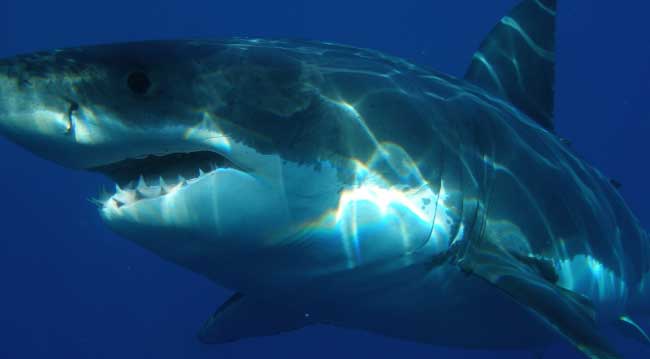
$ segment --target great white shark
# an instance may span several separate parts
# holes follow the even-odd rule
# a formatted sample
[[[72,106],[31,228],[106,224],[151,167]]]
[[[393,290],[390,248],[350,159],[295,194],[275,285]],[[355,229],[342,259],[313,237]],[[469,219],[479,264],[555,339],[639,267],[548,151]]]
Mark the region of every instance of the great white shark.
[[[198,336],[203,342],[218,343],[285,332],[318,323],[364,330],[423,343],[470,348],[540,349],[561,335],[590,358],[619,358],[601,330],[614,322],[643,342],[650,342],[642,326],[633,319],[650,311],[650,239],[608,178],[581,159],[555,131],[553,118],[556,0],[524,0],[497,24],[474,56],[464,78],[455,78],[376,51],[323,42],[253,39],[157,41],[92,46],[34,53],[0,60],[0,134],[36,154],[70,168],[101,172],[116,182],[116,189],[97,198],[100,216],[113,231],[164,258],[237,292],[206,321]]]

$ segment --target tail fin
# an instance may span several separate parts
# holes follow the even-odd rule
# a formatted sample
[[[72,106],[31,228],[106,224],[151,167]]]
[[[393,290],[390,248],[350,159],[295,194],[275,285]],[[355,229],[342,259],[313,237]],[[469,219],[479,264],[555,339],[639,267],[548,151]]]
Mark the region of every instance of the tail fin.
[[[474,56],[465,78],[491,93],[507,100],[545,128],[553,130],[555,55],[556,0],[525,0],[512,10],[490,33]]]

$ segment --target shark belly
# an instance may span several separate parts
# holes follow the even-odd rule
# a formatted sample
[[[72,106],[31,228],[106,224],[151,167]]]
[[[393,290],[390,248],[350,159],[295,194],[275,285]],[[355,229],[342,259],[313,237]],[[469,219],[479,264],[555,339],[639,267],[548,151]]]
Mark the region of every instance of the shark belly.
[[[554,338],[553,333],[542,323],[536,320],[530,311],[514,304],[511,298],[481,279],[463,272],[457,266],[449,264],[442,265],[432,270],[426,270],[427,263],[418,263],[383,275],[379,280],[370,281],[369,277],[383,271],[378,268],[374,274],[361,271],[356,276],[352,273],[347,273],[344,278],[333,277],[301,291],[301,297],[293,297],[291,306],[298,307],[315,322],[344,328],[362,330],[391,337],[433,345],[457,346],[465,348],[526,349],[545,346]]]

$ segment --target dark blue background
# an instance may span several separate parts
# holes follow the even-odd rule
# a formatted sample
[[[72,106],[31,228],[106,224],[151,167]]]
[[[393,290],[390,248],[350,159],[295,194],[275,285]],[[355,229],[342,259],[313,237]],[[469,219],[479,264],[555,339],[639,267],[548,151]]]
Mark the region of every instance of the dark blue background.
[[[188,358],[321,358],[340,357],[409,358],[526,357],[529,353],[465,351],[414,344],[353,331],[318,326],[275,337],[249,340],[223,346],[204,346],[194,338],[199,326],[229,294],[204,279],[168,263],[109,232],[101,223],[93,206],[86,199],[94,195],[105,180],[96,175],[66,170],[36,157],[4,140],[0,140],[0,358]],[[283,0],[193,1],[72,1],[2,0],[0,7],[0,56],[56,47],[140,39],[241,36],[286,37],[326,40],[379,49],[458,76],[462,75],[481,39],[517,0],[484,0],[316,1]],[[650,228],[650,199],[648,162],[650,126],[650,49],[647,1],[607,1],[575,0],[560,1],[556,122],[560,133],[574,142],[575,149],[604,172],[623,183],[622,193],[646,227]],[[650,350],[624,339],[613,338],[630,357],[650,357]],[[550,348],[550,356],[578,357],[572,349],[561,343]]]

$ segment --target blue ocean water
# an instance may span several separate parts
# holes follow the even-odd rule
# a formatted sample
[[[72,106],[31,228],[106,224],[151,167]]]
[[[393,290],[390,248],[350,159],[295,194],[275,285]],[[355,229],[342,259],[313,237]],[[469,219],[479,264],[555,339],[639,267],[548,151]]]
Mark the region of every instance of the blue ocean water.
[[[198,276],[166,262],[110,232],[101,223],[93,205],[87,201],[106,180],[97,175],[67,170],[41,159],[0,138],[0,358],[33,358],[54,357],[77,358],[364,358],[511,358],[530,357],[530,353],[473,351],[416,344],[354,331],[318,326],[274,337],[247,340],[222,346],[207,346],[196,341],[195,333],[212,311],[231,294]],[[66,46],[147,39],[246,36],[302,38],[331,41],[378,49],[461,77],[483,37],[517,0],[391,1],[356,1],[330,0],[325,2],[288,0],[266,1],[116,1],[106,2],[74,1],[2,0],[0,7],[0,56]],[[578,0],[560,1],[557,58],[558,62],[556,120],[559,133],[572,141],[575,149],[593,164],[624,185],[620,191],[643,224],[650,229],[650,171],[648,167],[650,124],[650,24],[646,21],[650,3],[630,0],[617,2]],[[630,359],[650,357],[650,349],[612,334],[612,339]],[[578,354],[564,342],[550,348],[546,357],[580,358]],[[648,325],[650,318],[640,318]]]

